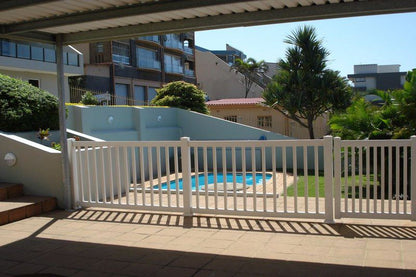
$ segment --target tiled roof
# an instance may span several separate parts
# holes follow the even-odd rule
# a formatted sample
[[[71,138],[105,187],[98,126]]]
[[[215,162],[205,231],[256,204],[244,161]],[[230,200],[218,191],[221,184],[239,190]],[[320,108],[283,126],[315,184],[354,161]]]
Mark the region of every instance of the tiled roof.
[[[253,105],[265,103],[263,98],[232,98],[230,99],[222,99],[209,101],[206,103],[208,106],[221,105]]]

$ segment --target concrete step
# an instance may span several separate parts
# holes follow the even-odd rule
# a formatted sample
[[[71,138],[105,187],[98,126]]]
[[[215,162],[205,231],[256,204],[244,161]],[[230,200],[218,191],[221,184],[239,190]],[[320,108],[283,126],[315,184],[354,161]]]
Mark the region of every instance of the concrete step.
[[[0,181],[0,201],[6,200],[12,198],[23,196],[23,185],[21,184],[1,183]]]
[[[2,225],[16,221],[33,216],[38,215],[42,213],[51,211],[56,209],[57,202],[56,198],[52,197],[30,196],[18,196],[20,197],[11,198],[6,200],[0,201],[0,225]]]

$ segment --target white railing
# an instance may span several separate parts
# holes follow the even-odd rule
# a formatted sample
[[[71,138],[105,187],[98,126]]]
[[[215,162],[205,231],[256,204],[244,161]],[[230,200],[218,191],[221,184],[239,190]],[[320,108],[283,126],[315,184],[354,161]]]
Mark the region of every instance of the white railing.
[[[194,213],[257,216],[319,218],[331,222],[334,218],[347,217],[415,218],[415,202],[409,199],[416,199],[415,190],[416,163],[410,163],[416,156],[416,137],[411,140],[373,141],[344,141],[328,136],[323,139],[315,140],[241,141],[190,141],[188,137],[177,141],[131,142],[89,142],[71,141],[69,146],[73,173],[74,200],[77,206],[126,208],[181,212],[188,217]]]
[[[416,179],[416,163],[412,162],[416,157],[416,136],[409,140],[378,140],[354,141],[334,139],[335,167],[334,175],[335,189],[335,218],[346,217],[392,218],[400,218],[415,219]]]

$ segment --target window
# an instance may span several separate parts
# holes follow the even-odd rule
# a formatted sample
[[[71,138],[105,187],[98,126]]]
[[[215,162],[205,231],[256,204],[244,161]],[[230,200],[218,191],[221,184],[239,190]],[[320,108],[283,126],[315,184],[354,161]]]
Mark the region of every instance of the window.
[[[159,36],[155,35],[151,36],[140,36],[139,39],[142,40],[146,40],[155,42],[159,43],[160,41]]]
[[[159,89],[155,87],[148,87],[148,101],[149,105],[151,101],[152,100],[156,97],[157,93],[156,89]]]
[[[134,105],[144,105],[146,104],[145,97],[145,87],[143,86],[134,86]]]
[[[2,55],[6,56],[15,57],[16,57],[16,44],[13,42],[8,41],[4,40],[2,40]]]
[[[178,73],[183,74],[183,70],[182,61],[180,57],[171,55],[165,54],[164,59],[165,67],[165,71],[169,73]]]
[[[257,126],[261,128],[262,127],[272,127],[272,117],[270,116],[259,116],[257,117],[258,121]]]
[[[79,65],[78,56],[77,54],[72,53],[68,53],[68,65],[77,66]]]
[[[176,34],[167,34],[166,37],[165,46],[170,48],[183,49],[183,45],[180,39],[180,35]]]
[[[28,82],[29,84],[35,87],[40,88],[40,80],[36,79],[29,79]]]
[[[366,78],[355,78],[355,82],[365,82],[366,80]]]
[[[159,55],[157,51],[158,50],[153,50],[145,48],[140,47],[136,47],[136,52],[137,64],[139,68],[144,68],[155,69],[160,70],[161,66]]]
[[[30,59],[30,46],[26,44],[17,44],[17,57],[21,58]]]
[[[129,86],[125,84],[115,84],[115,104],[118,105],[127,105],[128,95]]]
[[[32,46],[31,49],[31,56],[33,60],[37,60],[42,61],[44,60],[44,56],[43,49],[42,47]]]
[[[237,122],[237,116],[236,115],[233,115],[229,116],[225,116],[224,119],[229,121],[236,122]]]
[[[130,64],[130,48],[129,44],[125,43],[118,42],[114,42],[112,43],[113,51],[112,56],[113,62],[125,64]]]
[[[96,43],[96,52],[99,53],[103,53],[104,51],[104,44],[103,42],[100,42]]]
[[[45,62],[50,62],[55,63],[56,61],[56,57],[55,50],[50,48],[44,48],[44,58]]]

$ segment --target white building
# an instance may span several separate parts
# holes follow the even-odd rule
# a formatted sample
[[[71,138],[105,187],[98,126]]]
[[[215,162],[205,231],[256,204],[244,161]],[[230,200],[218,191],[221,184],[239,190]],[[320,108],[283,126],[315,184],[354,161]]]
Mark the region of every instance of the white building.
[[[58,97],[57,87],[56,56],[54,46],[45,44],[23,42],[0,39],[0,73],[15,78],[21,79],[28,82],[33,85],[47,91]],[[66,101],[69,102],[69,92],[68,77],[73,76],[82,75],[84,70],[82,54],[73,47],[69,46],[64,48],[64,69],[65,81]]]

